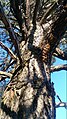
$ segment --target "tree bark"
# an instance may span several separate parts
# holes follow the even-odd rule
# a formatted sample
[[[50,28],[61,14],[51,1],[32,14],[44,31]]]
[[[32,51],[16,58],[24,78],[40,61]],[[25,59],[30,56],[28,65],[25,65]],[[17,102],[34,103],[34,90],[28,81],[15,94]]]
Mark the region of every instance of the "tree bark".
[[[33,36],[31,35],[30,34],[29,39],[27,43],[25,45],[25,43],[23,40],[20,45],[20,50],[21,56],[23,60],[24,64],[24,67],[23,67],[18,70],[18,67],[15,71],[14,74],[11,79],[5,90],[2,98],[2,102],[0,112],[0,119],[55,119],[55,95],[53,83],[51,83],[50,70],[49,55],[48,49],[47,51],[46,49],[47,55],[44,59],[46,59],[46,61],[42,59],[42,54],[43,54],[39,48],[39,45],[41,41],[43,38],[43,32],[41,27],[39,26],[37,26],[37,30],[38,29],[34,35],[34,41],[32,46],[32,40]],[[45,46],[45,47],[49,45],[44,44]],[[35,35],[37,34],[38,36]]]
[[[38,65],[38,62],[35,60],[37,59],[32,58],[29,63],[27,68],[27,66],[26,65],[21,73],[21,70],[15,79],[14,80],[16,81],[11,81],[6,89],[3,96],[1,108],[2,110],[1,109],[1,114],[0,118],[2,119],[2,115],[3,117],[3,119],[34,119],[43,119],[41,118],[48,119],[55,119],[55,98],[53,85],[48,81],[47,82],[48,78],[48,72],[44,66],[40,61]],[[34,69],[35,67],[33,66],[36,66],[36,69]],[[46,64],[45,67],[47,67]],[[39,65],[41,66],[38,66]]]
[[[25,7],[25,2],[14,0],[10,0],[10,4],[11,10],[13,14],[16,19],[20,29],[20,31],[22,34],[21,42],[19,41],[19,37],[15,34],[14,30],[11,24],[6,16],[2,6],[0,2],[0,19],[4,24],[6,29],[9,33],[10,38],[14,45],[17,57],[11,52],[11,50],[6,47],[1,43],[0,44],[10,55],[14,60],[15,58],[17,63],[15,67],[16,67],[15,71],[12,71],[14,75],[8,74],[10,73],[6,74],[6,72],[1,72],[1,74],[3,74],[11,78],[11,79],[4,92],[2,99],[1,107],[0,112],[0,119],[55,119],[56,117],[55,112],[56,114],[55,105],[55,94],[54,87],[53,83],[51,83],[50,69],[51,65],[51,59],[54,52],[56,52],[55,56],[57,53],[55,50],[60,41],[63,34],[65,33],[67,24],[67,20],[66,15],[67,17],[67,11],[65,6],[66,4],[66,0],[63,2],[62,0],[57,2],[59,4],[55,3],[51,4],[49,8],[46,9],[47,2],[49,1],[45,1],[45,15],[44,13],[42,17],[41,15],[44,11],[42,10],[40,15],[39,5],[40,6],[43,1],[37,0],[36,1],[35,7],[33,4],[32,13],[30,8],[29,10],[28,8],[32,6],[29,4],[29,0],[26,1],[26,10]],[[52,20],[47,19],[48,16],[51,15],[50,18]],[[63,57],[62,52],[61,55],[58,54],[59,57]],[[22,9],[23,9],[23,14],[20,13]],[[31,17],[30,19],[30,14],[29,12],[31,12]],[[39,18],[36,17],[41,17],[41,21]],[[21,3],[23,8],[21,9],[21,5]],[[54,11],[54,12],[51,11],[55,10]],[[32,14],[33,14],[33,18],[32,15]]]

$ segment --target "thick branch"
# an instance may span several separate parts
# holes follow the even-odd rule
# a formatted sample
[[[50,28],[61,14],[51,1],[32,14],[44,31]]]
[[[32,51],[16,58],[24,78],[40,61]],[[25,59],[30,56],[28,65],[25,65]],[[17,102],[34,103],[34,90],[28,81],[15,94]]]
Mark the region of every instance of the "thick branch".
[[[57,108],[61,107],[65,107],[67,110],[67,103],[65,102],[60,102],[54,106]]]
[[[64,70],[67,70],[67,64],[64,65],[52,66],[50,70],[52,72]]]
[[[1,1],[0,4],[0,20],[2,20],[2,21],[5,25],[6,28],[9,33],[11,39],[15,47],[17,53],[20,60],[22,61],[21,58],[19,50],[18,41],[18,39],[14,33],[13,29],[10,23],[9,22],[9,21],[4,12],[3,8],[1,4]]]
[[[26,35],[27,35],[27,29],[25,24],[25,11],[26,9],[25,9],[25,5],[24,5],[25,1],[22,1],[22,0],[10,0],[10,8],[12,13],[13,13],[13,15],[17,19],[17,22],[18,22],[20,29],[21,32],[22,34],[22,40],[26,40]],[[21,10],[21,5],[23,10]],[[24,11],[24,13],[23,12]],[[24,15],[23,14],[24,14]],[[22,15],[23,15],[23,16]]]
[[[67,12],[62,10],[61,14],[60,12],[59,15],[60,13],[59,18],[57,18],[55,22],[54,22],[52,27],[51,30],[52,33],[50,35],[49,40],[51,48],[50,49],[52,55],[54,53],[56,48],[60,41],[62,36],[63,36],[66,30],[67,24],[67,17],[66,19],[67,15]]]
[[[53,55],[63,60],[67,60],[67,53],[62,51],[61,49],[57,48],[56,47],[55,53]]]
[[[9,53],[9,54],[13,59],[17,60],[19,58],[17,58],[15,54],[14,56],[14,53],[7,47],[1,42],[0,41],[0,46]]]
[[[0,75],[7,76],[5,77],[11,78],[13,76],[11,75],[13,74],[2,71],[0,71]]]

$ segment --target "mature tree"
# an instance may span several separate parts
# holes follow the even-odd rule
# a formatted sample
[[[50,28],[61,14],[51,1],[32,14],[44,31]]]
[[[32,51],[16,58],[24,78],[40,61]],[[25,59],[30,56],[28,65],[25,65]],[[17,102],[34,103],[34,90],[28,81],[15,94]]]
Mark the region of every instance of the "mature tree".
[[[60,96],[57,96],[60,101],[59,105],[55,105],[55,97],[56,93],[54,89],[54,85],[51,81],[51,72],[62,70],[66,70],[67,69],[67,65],[59,66],[52,66],[54,59],[53,57],[57,57],[63,60],[67,60],[67,55],[66,50],[61,50],[59,44],[66,43],[66,40],[60,40],[65,36],[67,24],[67,0],[56,0],[58,1],[52,0],[4,0],[7,1],[2,3],[0,1],[0,23],[1,33],[5,34],[4,35],[4,37],[0,38],[0,47],[5,50],[1,52],[1,56],[3,52],[3,56],[0,62],[0,67],[1,65],[0,72],[0,82],[6,79],[6,78],[10,78],[10,80],[5,89],[2,99],[1,107],[0,112],[0,119],[51,119],[55,119],[56,117],[56,107],[61,106],[66,106],[66,103],[62,103],[62,102],[59,97]]]

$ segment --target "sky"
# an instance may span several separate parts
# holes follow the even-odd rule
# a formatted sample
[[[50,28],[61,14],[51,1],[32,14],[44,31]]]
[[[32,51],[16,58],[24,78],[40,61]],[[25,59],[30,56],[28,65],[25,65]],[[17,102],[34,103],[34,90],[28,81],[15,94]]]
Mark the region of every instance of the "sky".
[[[58,94],[60,98],[63,102],[67,102],[67,96],[66,98],[67,94],[66,96],[67,91],[66,93],[67,86],[67,82],[66,78],[67,72],[65,71],[57,71],[59,72],[55,72],[51,74],[51,78],[53,83],[54,81],[54,85],[56,93]],[[56,119],[67,119],[67,111],[64,107],[60,107],[56,109]],[[57,58],[55,63],[53,64],[56,65],[64,64],[67,62],[62,60],[61,60]],[[60,102],[59,101],[56,97],[56,102]]]

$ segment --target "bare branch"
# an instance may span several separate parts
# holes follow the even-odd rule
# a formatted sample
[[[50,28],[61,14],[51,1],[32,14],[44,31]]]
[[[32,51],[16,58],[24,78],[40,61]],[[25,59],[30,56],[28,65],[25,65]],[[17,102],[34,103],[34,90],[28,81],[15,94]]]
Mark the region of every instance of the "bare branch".
[[[55,91],[55,94],[59,101],[62,102],[62,101],[59,96],[58,93],[57,95]]]
[[[56,108],[61,107],[65,107],[67,110],[67,102],[62,102],[62,101],[59,96],[59,95],[56,94],[56,91],[55,94],[56,96],[60,102],[56,103],[55,106]]]
[[[50,68],[50,71],[51,73],[56,71],[67,70],[67,64],[63,65],[53,66]]]
[[[26,1],[16,0],[18,1],[14,0],[10,0],[10,7],[11,11],[13,14],[13,15],[17,20],[18,24],[20,28],[20,32],[22,33],[22,40],[26,40],[27,32],[26,21],[25,17],[25,13],[26,9],[24,4],[25,2]],[[23,10],[22,12],[21,7],[21,5]],[[22,4],[23,4],[23,5],[22,6]],[[24,11],[24,12],[23,13],[23,11]]]
[[[11,75],[13,74],[2,71],[0,71],[0,75],[7,76],[5,77],[11,78],[13,76]]]
[[[34,27],[36,27],[36,19],[39,6],[40,2],[40,0],[36,0],[35,9],[34,10],[33,21],[32,20]]]
[[[49,7],[49,8],[43,16],[40,21],[40,24],[43,24],[43,21],[44,23],[47,17],[50,13],[51,12],[52,12],[54,8],[55,8],[57,4],[54,2],[55,3],[50,6],[52,7]]]
[[[53,55],[63,60],[67,60],[67,53],[62,51],[61,49],[57,48],[56,47],[55,53],[54,51]]]
[[[63,36],[66,30],[67,23],[67,19],[66,18],[67,14],[65,10],[63,13],[63,10],[60,14],[60,17],[59,15],[58,20],[57,18],[55,22],[54,22],[52,27],[51,30],[52,34],[51,32],[49,40],[51,46],[50,51],[51,49],[51,54],[53,54],[54,53],[56,48],[60,41],[62,36]]]
[[[55,107],[57,108],[61,107],[65,107],[67,110],[67,102],[60,102],[56,104]]]
[[[0,4],[0,21],[1,19],[4,24],[6,28],[9,33],[11,39],[15,47],[17,53],[20,60],[21,61],[22,61],[21,58],[20,52],[19,52],[18,39],[14,33],[13,29],[10,23],[9,22],[9,21],[4,12],[3,8],[1,4],[1,1]]]
[[[9,53],[9,54],[13,59],[17,60],[18,59],[16,55],[14,55],[14,53],[7,47],[1,42],[0,41],[0,46]]]

